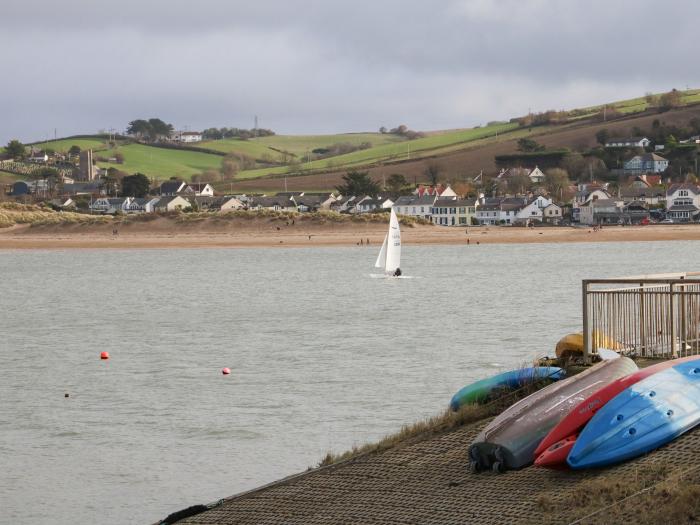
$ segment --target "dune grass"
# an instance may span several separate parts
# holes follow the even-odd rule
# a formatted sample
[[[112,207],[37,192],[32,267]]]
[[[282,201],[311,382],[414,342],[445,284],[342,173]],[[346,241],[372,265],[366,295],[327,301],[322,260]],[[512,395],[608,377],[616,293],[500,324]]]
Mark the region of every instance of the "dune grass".
[[[58,224],[102,224],[112,221],[112,216],[99,216],[70,212],[57,212],[51,209],[36,205],[27,205],[11,202],[0,203],[0,228],[10,227],[19,224],[28,224],[32,226],[36,226]]]

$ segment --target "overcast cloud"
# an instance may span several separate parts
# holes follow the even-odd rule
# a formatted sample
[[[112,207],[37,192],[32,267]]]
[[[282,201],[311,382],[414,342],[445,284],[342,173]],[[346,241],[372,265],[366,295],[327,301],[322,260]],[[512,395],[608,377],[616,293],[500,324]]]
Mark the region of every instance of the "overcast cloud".
[[[676,88],[700,87],[700,70],[695,66],[694,25],[700,17],[700,3],[693,1],[522,0],[402,0],[307,1],[169,0],[4,0],[0,9],[0,47],[3,58],[0,73],[0,144],[14,137],[24,141],[41,140],[56,133],[60,136],[112,128],[123,130],[131,119],[157,116],[180,128],[199,129],[212,126],[252,127],[257,114],[261,125],[282,133],[318,133],[371,130],[402,123],[421,130],[464,127],[547,109],[570,108]]]

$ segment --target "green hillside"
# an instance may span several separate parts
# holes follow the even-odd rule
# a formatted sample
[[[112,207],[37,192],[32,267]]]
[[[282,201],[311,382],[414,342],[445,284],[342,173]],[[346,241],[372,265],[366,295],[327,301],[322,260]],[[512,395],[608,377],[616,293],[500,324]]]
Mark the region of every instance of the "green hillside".
[[[97,163],[103,167],[113,167],[128,173],[142,172],[149,177],[163,179],[177,176],[186,179],[207,170],[220,170],[223,156],[219,153],[233,153],[245,155],[254,159],[263,167],[241,171],[237,179],[252,179],[274,174],[330,171],[409,160],[429,156],[434,156],[466,148],[472,148],[498,141],[538,135],[566,129],[571,126],[580,126],[583,121],[593,118],[605,107],[630,115],[651,109],[646,96],[577,109],[564,112],[564,123],[539,125],[532,128],[521,127],[516,123],[501,123],[467,129],[431,132],[424,137],[410,141],[399,135],[375,133],[350,133],[327,135],[276,135],[245,140],[227,139],[202,142],[194,146],[218,152],[210,153],[181,149],[165,149],[119,139],[117,147],[111,148],[102,137],[68,138],[37,143],[33,146],[64,152],[74,145],[93,150],[98,158],[111,159],[118,152],[124,156],[124,164],[116,164],[102,160]],[[319,148],[327,148],[340,143],[347,143],[357,146],[363,143],[371,143],[371,148],[309,161],[312,151]],[[680,91],[681,104],[700,104],[700,89]],[[280,165],[287,161],[292,165]]]
[[[39,149],[49,148],[57,152],[65,153],[74,145],[80,146],[81,150],[91,149],[95,152],[108,149],[109,146],[105,140],[98,138],[81,138],[71,139],[64,139],[52,140],[33,144],[32,147]]]
[[[489,137],[494,137],[518,129],[518,123],[507,123],[482,127],[435,134],[419,139],[381,145],[371,148],[329,158],[303,163],[301,167],[305,170],[324,169],[333,169],[343,167],[351,167],[371,163],[401,160],[418,157],[422,155],[458,145],[464,145],[471,142]],[[242,171],[238,178],[255,178],[269,174],[281,174],[290,170],[286,165],[281,167]]]
[[[246,140],[234,139],[226,139],[207,141],[202,142],[197,146],[226,153],[241,153],[257,159],[269,159],[276,160],[280,158],[280,152],[287,152],[299,158],[303,158],[315,149],[320,148],[327,148],[335,144],[344,143],[358,146],[363,143],[369,143],[375,146],[405,141],[405,138],[397,135],[376,133],[347,133],[343,134],[321,135],[276,135]]]
[[[99,155],[106,158],[113,157],[118,151],[124,155],[124,163],[118,164],[100,161],[98,165],[102,167],[114,167],[129,174],[139,172],[153,178],[166,179],[172,177],[179,177],[185,179],[190,179],[192,175],[201,173],[207,170],[218,170],[221,165],[222,157],[218,155],[182,150],[167,149],[133,143],[113,149],[101,151]]]

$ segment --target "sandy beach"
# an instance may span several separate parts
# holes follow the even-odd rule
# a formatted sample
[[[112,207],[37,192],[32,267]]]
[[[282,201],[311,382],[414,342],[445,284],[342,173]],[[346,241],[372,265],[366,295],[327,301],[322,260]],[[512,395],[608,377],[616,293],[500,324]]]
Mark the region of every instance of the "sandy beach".
[[[294,224],[267,220],[244,220],[221,223],[205,222],[190,224],[181,224],[162,218],[155,221],[117,225],[65,225],[37,226],[20,225],[0,230],[0,249],[96,249],[159,248],[278,247],[343,246],[374,245],[381,245],[386,231],[386,225],[382,223],[327,223],[321,224],[298,221]],[[647,241],[700,240],[700,225],[691,224],[675,225],[611,226],[598,231],[583,227],[540,227],[527,229],[511,227],[444,227],[420,225],[402,227],[402,241],[407,245],[447,244],[452,245],[467,244],[472,245],[510,243],[610,242]]]

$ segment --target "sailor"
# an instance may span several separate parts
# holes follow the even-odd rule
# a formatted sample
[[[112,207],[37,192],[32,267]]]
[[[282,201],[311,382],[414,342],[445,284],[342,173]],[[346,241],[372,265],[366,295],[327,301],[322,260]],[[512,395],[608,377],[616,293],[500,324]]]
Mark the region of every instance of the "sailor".
[[[393,276],[397,276],[395,277],[401,276],[402,272],[401,272],[400,268],[396,268],[395,272],[394,272]]]

